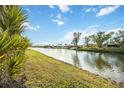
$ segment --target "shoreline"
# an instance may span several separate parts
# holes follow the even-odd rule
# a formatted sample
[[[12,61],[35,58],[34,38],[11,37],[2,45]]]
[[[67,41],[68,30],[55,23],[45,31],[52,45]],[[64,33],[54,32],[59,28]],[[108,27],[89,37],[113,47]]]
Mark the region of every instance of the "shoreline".
[[[87,48],[81,47],[77,49],[77,51],[83,51],[92,52],[105,53],[113,53],[120,54],[124,54],[124,48],[113,48],[115,47],[111,48]],[[55,49],[63,49],[76,50],[76,49],[72,47],[71,48],[63,47],[47,47],[46,48]],[[46,47],[32,47],[33,48],[44,48]]]
[[[100,75],[98,74],[93,73],[87,70],[80,68],[68,63],[53,57],[51,57],[47,55],[36,50],[33,51],[36,51],[42,54],[43,55],[58,61],[63,63],[64,64],[71,66],[80,70],[88,72],[88,73],[96,75],[97,77],[101,77],[105,79],[111,80],[112,82],[120,84],[120,83],[124,83],[122,82],[118,82],[114,80],[112,80],[109,76],[108,78]],[[92,51],[88,51],[86,52],[90,52]],[[32,48],[31,50],[33,50]],[[106,53],[106,52],[105,51],[105,53]]]
[[[88,74],[89,76],[92,76],[92,77],[88,77],[91,78],[94,77],[94,80],[93,81],[95,80],[98,79],[98,78],[101,79],[101,82],[103,80],[104,82],[108,82],[109,83],[111,82],[111,84],[114,84],[114,86],[122,87],[123,84],[120,86],[120,83],[118,83],[113,80],[111,80],[110,78],[106,78],[99,75],[90,72],[86,70],[83,70],[84,69],[79,68],[72,65],[71,64],[66,63],[63,61],[50,57],[35,50],[32,50],[31,49],[27,51],[33,51],[34,52],[40,53],[39,55],[41,54],[42,55],[46,58],[45,60],[50,59],[50,60],[53,60],[56,61],[57,64],[61,64],[61,66],[60,66],[61,69],[61,66],[67,66],[68,68],[65,68],[65,69],[68,69],[69,68],[78,70],[81,74],[84,74],[85,73],[85,74]],[[84,78],[83,76],[82,78]],[[76,74],[76,73],[73,73]],[[76,78],[76,77],[73,77]],[[97,82],[97,81],[94,81]],[[61,61],[61,62],[60,62]],[[81,77],[80,77],[81,78]],[[83,79],[82,79],[83,80]],[[105,80],[105,81],[104,80]],[[91,83],[92,83],[92,82]],[[102,83],[102,82],[101,83]]]

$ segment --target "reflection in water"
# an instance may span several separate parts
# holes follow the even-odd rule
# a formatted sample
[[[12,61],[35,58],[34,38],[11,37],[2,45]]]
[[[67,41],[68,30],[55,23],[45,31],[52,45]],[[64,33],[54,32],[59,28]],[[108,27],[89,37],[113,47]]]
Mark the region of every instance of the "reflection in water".
[[[120,54],[103,53],[87,52],[82,51],[78,51],[63,49],[55,49],[39,48],[31,48],[33,49],[41,52],[56,59],[58,59],[70,64],[74,65],[75,66],[89,71],[93,73],[98,74],[105,77],[108,77],[116,81],[120,82],[124,82],[124,55]]]
[[[81,67],[79,60],[79,58],[77,54],[77,52],[76,50],[74,54],[72,54],[72,58],[74,63],[73,65],[77,67]]]
[[[104,71],[106,69],[111,69],[111,68],[110,64],[106,63],[108,62],[101,57],[104,56],[104,54],[103,56],[100,52],[97,57],[95,59],[95,61],[94,61],[97,68],[98,69],[102,71]]]

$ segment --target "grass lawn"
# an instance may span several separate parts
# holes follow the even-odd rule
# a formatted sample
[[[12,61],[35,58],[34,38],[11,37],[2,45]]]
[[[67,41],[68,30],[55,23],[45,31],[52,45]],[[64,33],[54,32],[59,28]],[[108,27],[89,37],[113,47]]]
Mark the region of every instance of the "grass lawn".
[[[64,63],[47,56],[36,51],[27,49],[29,50],[26,51],[27,60],[25,64],[25,71],[27,78],[27,80],[25,84],[28,87],[35,87],[33,88],[39,87],[46,88],[51,87],[58,88],[62,87],[61,88],[75,87],[73,88],[80,87],[84,87],[88,88],[97,87],[103,88],[101,87],[117,87],[119,86],[115,83],[112,83],[110,79],[106,79],[101,77],[97,75],[91,74],[90,72],[83,70],[80,69],[71,65],[67,64]]]

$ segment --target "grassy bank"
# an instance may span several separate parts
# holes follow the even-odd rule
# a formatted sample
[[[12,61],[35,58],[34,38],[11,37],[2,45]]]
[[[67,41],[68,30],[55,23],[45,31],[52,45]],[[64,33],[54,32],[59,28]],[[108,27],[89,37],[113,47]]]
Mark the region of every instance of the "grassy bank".
[[[97,52],[110,53],[117,53],[124,54],[124,48],[79,48],[78,51],[86,51]]]
[[[27,77],[27,80],[25,84],[28,87],[61,87],[66,87],[64,88],[71,87],[88,87],[86,88],[93,87],[118,87],[118,85],[114,83],[113,83],[108,79],[103,78],[97,75],[92,74],[84,70],[82,70],[71,65],[67,64],[64,63],[49,57],[38,52],[33,50],[26,50],[27,60],[25,64],[25,73]]]

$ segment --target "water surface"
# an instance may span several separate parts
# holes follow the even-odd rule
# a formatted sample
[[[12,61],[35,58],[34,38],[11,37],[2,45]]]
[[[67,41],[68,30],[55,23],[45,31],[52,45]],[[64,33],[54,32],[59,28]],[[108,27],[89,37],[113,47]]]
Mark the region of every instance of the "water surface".
[[[90,52],[82,51],[77,51],[77,52],[74,50],[62,49],[58,49],[42,48],[31,48],[38,51],[44,54],[54,58],[57,59],[61,60],[67,63],[71,64],[75,66],[86,70],[96,74],[100,75],[104,77],[111,78],[111,79],[116,81],[119,82],[124,82],[124,55],[122,54],[103,53]]]

